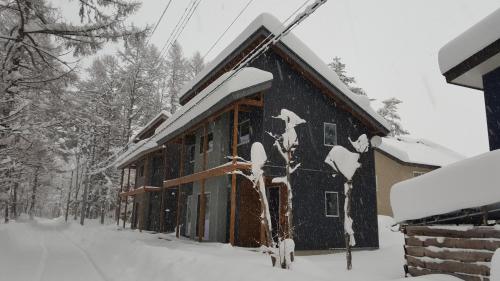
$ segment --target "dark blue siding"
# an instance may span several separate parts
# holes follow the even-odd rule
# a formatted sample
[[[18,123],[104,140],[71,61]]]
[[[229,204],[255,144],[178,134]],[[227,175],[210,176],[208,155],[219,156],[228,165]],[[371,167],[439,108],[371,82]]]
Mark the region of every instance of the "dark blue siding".
[[[483,77],[484,96],[486,112],[487,124],[490,150],[500,149],[500,68],[495,69],[497,70],[492,71],[485,75]]]
[[[263,124],[260,138],[268,154],[269,164],[266,168],[266,176],[284,176],[284,162],[277,151],[273,146],[273,140],[266,132],[280,133],[284,132],[284,121],[271,117],[278,115],[282,108],[289,109],[308,122],[296,127],[299,138],[299,146],[295,154],[302,166],[292,175],[295,237],[297,249],[315,249],[344,248],[343,223],[344,180],[339,176],[332,178],[332,169],[323,162],[331,147],[323,145],[323,122],[335,123],[337,127],[337,143],[354,152],[348,138],[355,140],[364,133],[371,137],[370,130],[351,114],[337,106],[332,99],[328,97],[296,71],[279,56],[270,51],[251,65],[274,74],[273,87],[264,94]],[[362,155],[360,161],[362,165],[354,177],[353,208],[354,229],[358,247],[378,247],[378,236],[374,161],[373,150]],[[335,191],[339,193],[340,207],[340,217],[325,217],[325,191]]]

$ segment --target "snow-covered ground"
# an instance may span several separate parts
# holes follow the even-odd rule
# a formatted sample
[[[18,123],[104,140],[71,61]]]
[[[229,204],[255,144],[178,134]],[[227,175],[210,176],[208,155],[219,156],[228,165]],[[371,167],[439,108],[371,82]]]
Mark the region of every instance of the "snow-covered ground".
[[[49,281],[76,281],[80,280],[91,281],[185,280],[260,280],[337,280],[395,280],[403,278],[403,236],[399,233],[390,231],[389,227],[392,223],[392,218],[380,217],[381,250],[369,251],[358,251],[353,253],[353,270],[349,272],[345,270],[345,258],[343,253],[323,255],[297,257],[291,271],[271,267],[269,258],[258,252],[218,243],[199,243],[187,240],[179,240],[168,234],[153,234],[129,230],[120,230],[114,225],[103,226],[91,221],[84,227],[74,224],[66,224],[60,220],[38,219],[34,222],[19,222],[7,224],[0,224],[0,280],[19,281],[23,280],[32,281],[44,280]],[[456,278],[444,276],[434,276],[423,278],[412,278],[417,280],[448,281]]]

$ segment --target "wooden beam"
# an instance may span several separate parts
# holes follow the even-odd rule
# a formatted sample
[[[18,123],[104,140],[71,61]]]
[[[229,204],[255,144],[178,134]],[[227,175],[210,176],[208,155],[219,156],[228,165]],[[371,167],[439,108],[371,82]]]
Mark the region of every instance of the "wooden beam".
[[[198,220],[198,230],[199,228],[198,239],[200,243],[203,239],[204,237],[204,233],[205,211],[205,188],[206,178],[202,178],[201,181],[200,206],[200,212]],[[207,157],[208,135],[208,123],[205,123],[204,129],[203,148],[203,170],[206,170],[207,162]]]
[[[231,183],[230,206],[230,244],[234,246],[235,244],[235,233],[236,199],[236,174],[233,172],[231,176]],[[236,165],[237,150],[238,134],[238,122],[239,106],[235,104],[233,114],[233,127],[232,150],[232,157],[233,155],[232,164],[233,166]]]
[[[238,104],[243,105],[258,107],[263,107],[263,100],[259,100],[246,98],[239,101]]]
[[[133,196],[135,195],[142,194],[148,192],[157,192],[161,190],[161,188],[160,187],[150,186],[141,186],[141,187],[134,189],[131,190],[127,192],[122,192],[120,195],[123,197]]]
[[[180,236],[180,232],[179,227],[180,223],[181,201],[181,184],[179,184],[177,190],[177,200],[176,221],[176,237],[179,238]],[[182,177],[184,172],[184,158],[186,153],[185,152],[185,135],[183,135],[182,138],[181,147],[180,151],[181,151],[180,159],[179,176],[180,177]]]
[[[251,165],[246,163],[238,163],[234,164],[230,163],[224,165],[213,168],[203,171],[195,173],[178,178],[164,181],[163,188],[171,188],[176,187],[180,184],[184,184],[193,182],[200,181],[204,179],[226,175],[231,172],[235,170],[249,170],[251,167]]]

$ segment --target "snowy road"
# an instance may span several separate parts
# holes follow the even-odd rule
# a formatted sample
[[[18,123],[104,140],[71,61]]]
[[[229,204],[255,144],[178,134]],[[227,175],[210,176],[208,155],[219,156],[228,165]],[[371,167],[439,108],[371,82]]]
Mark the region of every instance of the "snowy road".
[[[333,275],[337,281],[379,281],[398,280],[404,276],[403,267],[403,236],[398,232],[391,232],[389,226],[393,224],[392,220],[380,220],[380,235],[381,249],[374,251],[357,251],[353,253],[353,271],[345,271],[345,257],[344,253],[312,256],[298,256],[289,271],[271,267],[269,258],[257,252],[246,249],[218,243],[198,243],[191,240],[177,239],[173,234],[154,234],[118,228],[114,224],[103,226],[96,221],[88,220],[84,228],[74,222],[67,224],[59,219],[55,220],[39,219],[33,222],[19,222],[0,225],[0,281],[159,281],[171,280],[180,281],[214,280],[221,281],[259,281],[276,280],[299,281],[307,280],[324,281],[331,281]]]
[[[8,228],[0,230],[0,240],[9,242],[7,243],[1,243],[2,247],[0,250],[0,264],[1,280],[32,281],[57,281],[61,280],[86,281],[90,280],[94,281],[107,281],[103,275],[86,253],[76,245],[61,232],[60,225],[53,225],[49,222],[41,223],[17,223]]]

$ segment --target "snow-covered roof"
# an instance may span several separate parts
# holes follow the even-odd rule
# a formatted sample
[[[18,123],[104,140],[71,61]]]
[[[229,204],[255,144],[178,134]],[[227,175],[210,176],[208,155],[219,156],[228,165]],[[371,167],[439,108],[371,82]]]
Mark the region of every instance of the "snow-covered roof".
[[[331,68],[297,37],[293,33],[289,33],[279,41],[319,74],[323,78],[334,87],[341,91],[346,97],[379,123],[388,130],[390,128],[385,119],[378,114],[370,105],[370,100],[365,96],[358,95],[349,90],[347,86],[340,80],[338,76]],[[186,96],[205,78],[229,56],[250,37],[262,27],[275,34],[280,33],[283,29],[282,23],[275,17],[267,13],[263,13],[256,18],[245,30],[218,55],[192,80],[184,85],[180,93],[181,99]]]
[[[269,72],[251,67],[246,67],[235,73],[233,72],[228,72],[222,75],[177,111],[165,122],[156,129],[156,133],[155,140],[162,143],[177,135],[184,128],[192,124],[195,124],[207,116],[219,110],[230,103],[246,96],[249,96],[266,89],[270,88],[273,75]]]
[[[494,204],[500,202],[500,190],[499,186],[500,180],[500,150],[495,150],[481,155],[460,161],[411,179],[397,183],[391,189],[390,199],[394,217],[397,222],[420,219],[426,217],[450,213],[463,209],[474,208]]]
[[[157,127],[153,136],[130,146],[115,162],[116,167],[120,168],[148,152],[158,148],[160,144],[165,142],[176,136],[180,132],[197,123],[209,115],[217,111],[229,103],[264,90],[270,88],[273,77],[271,73],[251,67],[245,67],[231,77],[234,72],[228,72],[224,74],[207,87],[195,97],[179,109],[158,127]]]
[[[438,58],[439,62],[439,66],[442,74],[446,73],[462,63],[469,58],[477,54],[484,49],[500,39],[500,8],[452,40],[440,49]],[[482,75],[500,66],[500,49],[495,52],[490,52],[484,56],[482,60],[469,63],[472,69],[465,69],[466,73],[460,73],[460,77],[456,77],[452,82],[476,88],[482,89]],[[478,66],[470,64],[480,63]]]
[[[145,125],[138,131],[132,139],[135,139],[148,130],[161,118],[166,119],[170,118],[172,114],[170,112],[163,110],[154,117]]]
[[[157,143],[150,138],[144,139],[136,143],[131,144],[126,151],[119,156],[114,162],[114,166],[118,168],[123,168],[127,164],[135,160],[139,157],[143,155],[147,152],[153,150],[158,147]]]
[[[384,137],[381,144],[379,145],[378,149],[405,163],[420,165],[425,165],[441,167],[464,159],[465,157],[460,154],[433,142],[425,139],[417,139],[406,137],[399,137],[395,138],[389,137]]]

